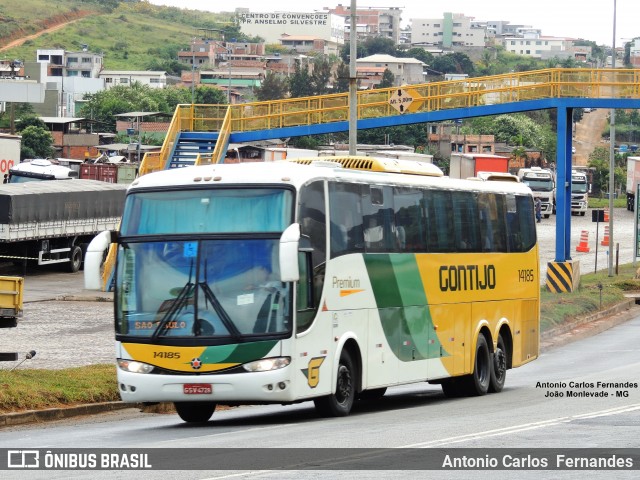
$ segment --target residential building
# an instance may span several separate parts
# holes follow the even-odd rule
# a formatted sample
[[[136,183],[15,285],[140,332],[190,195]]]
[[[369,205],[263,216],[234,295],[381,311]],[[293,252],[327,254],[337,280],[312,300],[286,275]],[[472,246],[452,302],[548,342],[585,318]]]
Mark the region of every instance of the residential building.
[[[80,117],[58,117],[60,116],[46,117],[44,116],[39,118],[43,121],[53,137],[53,146],[56,151],[55,157],[59,157],[73,159],[83,159],[93,156],[97,154],[96,146],[100,144],[100,133],[94,131],[95,122],[89,119]]]
[[[152,88],[164,88],[167,84],[167,75],[165,71],[128,71],[104,70],[100,73],[99,77],[104,80],[105,89],[111,88],[117,85],[129,86],[135,82],[137,82]]]
[[[360,7],[356,9],[356,31],[358,40],[362,40],[368,37],[378,37],[389,38],[396,44],[400,44],[400,35],[401,29],[400,25],[402,10],[398,7],[383,8],[373,7]],[[345,42],[348,42],[350,37],[350,25],[351,11],[350,6],[345,6],[339,4],[334,8],[324,8],[329,13],[338,15],[344,19],[345,25]]]
[[[377,54],[362,58],[356,60],[356,67],[363,70],[373,68],[389,69],[394,74],[394,86],[399,86],[407,84],[412,84],[423,83],[425,80],[424,68],[425,64],[419,60],[412,58],[399,58],[384,54]]]
[[[494,149],[495,139],[494,135],[474,135],[460,134],[459,131],[460,124],[444,122],[443,123],[431,124],[428,127],[428,144],[431,149],[436,151],[444,158],[450,158],[451,153],[474,153],[497,154]]]
[[[518,169],[523,168],[538,167],[547,168],[548,164],[542,159],[542,152],[535,149],[511,146],[504,143],[496,143],[494,147],[496,156],[497,155],[509,157],[509,169],[510,173],[517,174]]]
[[[573,44],[572,39],[557,37],[550,37],[542,36],[534,32],[527,32],[523,36],[515,37],[506,37],[501,41],[506,51],[519,55],[542,59],[546,59],[555,57],[566,58],[573,56],[572,50]]]
[[[329,42],[323,39],[313,35],[292,35],[284,34],[280,37],[279,41],[282,46],[292,53],[302,54],[317,53],[327,55],[333,54],[338,56],[340,44],[333,42]]]
[[[35,65],[25,66],[30,77],[46,85],[45,92],[45,102],[41,104],[34,104],[34,111],[40,115],[55,116],[74,116],[85,94],[93,94],[103,89],[104,82],[98,77],[103,65],[103,55],[89,52],[87,46],[83,44],[83,50],[79,52],[67,51],[63,49],[38,49],[36,53],[37,61]]]
[[[444,13],[443,18],[430,19],[424,18],[417,18],[411,19],[411,40],[412,44],[437,46],[450,49],[457,47],[485,47],[486,28],[480,24],[473,22],[473,17],[468,17],[462,14]]]

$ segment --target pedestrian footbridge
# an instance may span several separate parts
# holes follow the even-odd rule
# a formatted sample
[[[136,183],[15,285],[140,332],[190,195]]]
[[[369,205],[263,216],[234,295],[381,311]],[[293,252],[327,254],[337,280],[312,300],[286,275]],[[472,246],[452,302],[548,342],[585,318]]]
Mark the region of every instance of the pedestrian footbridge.
[[[364,129],[449,120],[545,109],[557,109],[557,186],[556,261],[560,266],[570,265],[571,134],[573,109],[581,107],[626,109],[640,107],[640,69],[569,69],[555,68],[460,80],[408,85],[400,87],[360,91],[357,95],[357,129]],[[223,162],[229,142],[234,143],[348,131],[349,104],[347,93],[229,105],[178,105],[161,151],[153,154],[147,153],[140,168],[140,175],[164,169]],[[553,284],[561,284],[559,290],[573,290],[574,276],[570,273],[564,278],[554,279]]]

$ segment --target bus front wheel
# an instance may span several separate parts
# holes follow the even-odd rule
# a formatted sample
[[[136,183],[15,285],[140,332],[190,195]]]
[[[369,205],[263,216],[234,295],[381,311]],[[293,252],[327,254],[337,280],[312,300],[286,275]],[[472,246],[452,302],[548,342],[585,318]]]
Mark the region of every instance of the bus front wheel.
[[[203,423],[208,421],[213,414],[216,408],[216,403],[206,402],[174,402],[175,409],[182,420],[189,423]]]
[[[330,395],[321,397],[314,400],[315,408],[321,416],[334,417],[347,416],[351,410],[356,396],[357,374],[355,370],[353,360],[348,352],[343,351],[340,358],[337,374],[336,389],[335,393]]]
[[[496,350],[492,356],[489,392],[494,392],[496,393],[502,391],[505,383],[507,370],[507,352],[502,335],[499,335]]]

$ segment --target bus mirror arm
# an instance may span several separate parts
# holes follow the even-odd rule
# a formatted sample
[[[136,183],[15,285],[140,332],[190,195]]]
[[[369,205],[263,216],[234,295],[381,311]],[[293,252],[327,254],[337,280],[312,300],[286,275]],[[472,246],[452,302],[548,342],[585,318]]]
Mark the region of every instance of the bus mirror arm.
[[[294,223],[285,229],[281,236],[279,246],[279,259],[281,282],[299,281],[298,251],[300,239],[300,224]]]
[[[103,261],[105,251],[108,249],[114,238],[116,232],[108,231],[103,231],[94,237],[94,238],[89,244],[86,251],[84,261],[84,273],[85,289],[90,290],[101,290],[102,285],[102,281],[100,273],[100,267]]]

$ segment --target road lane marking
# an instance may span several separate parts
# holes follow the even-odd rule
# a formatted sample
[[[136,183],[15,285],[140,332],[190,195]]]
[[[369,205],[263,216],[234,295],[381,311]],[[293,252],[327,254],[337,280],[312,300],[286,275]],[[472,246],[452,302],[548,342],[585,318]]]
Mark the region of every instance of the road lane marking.
[[[521,432],[558,425],[562,423],[569,423],[575,420],[600,417],[620,414],[640,409],[640,404],[633,404],[614,408],[564,417],[559,417],[543,421],[524,424],[490,430],[452,437],[406,445],[396,448],[423,448],[440,446],[487,438]]]

